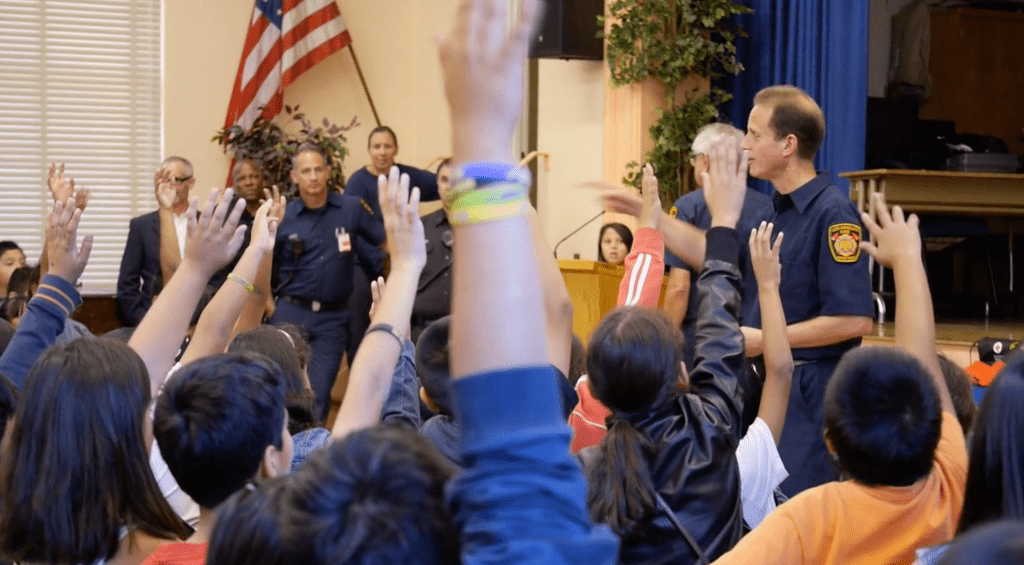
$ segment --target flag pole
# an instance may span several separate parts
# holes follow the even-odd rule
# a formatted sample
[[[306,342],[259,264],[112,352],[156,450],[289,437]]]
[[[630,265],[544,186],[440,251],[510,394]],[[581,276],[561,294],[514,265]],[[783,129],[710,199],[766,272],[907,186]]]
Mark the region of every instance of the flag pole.
[[[352,45],[351,41],[348,42],[348,47],[361,83],[370,105],[377,127],[381,127],[381,122],[371,95]]]

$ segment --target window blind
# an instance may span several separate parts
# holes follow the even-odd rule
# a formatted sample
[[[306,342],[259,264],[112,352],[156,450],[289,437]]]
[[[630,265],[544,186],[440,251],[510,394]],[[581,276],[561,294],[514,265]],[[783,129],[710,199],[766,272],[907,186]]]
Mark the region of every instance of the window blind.
[[[0,238],[17,241],[33,264],[40,258],[50,197],[46,185],[46,172],[50,162],[65,162],[67,174],[75,178],[77,187],[88,189],[92,193],[78,233],[95,235],[92,257],[81,279],[84,294],[113,294],[130,218],[155,208],[152,185],[153,174],[162,157],[161,116],[162,37],[160,0],[0,0],[0,205]]]

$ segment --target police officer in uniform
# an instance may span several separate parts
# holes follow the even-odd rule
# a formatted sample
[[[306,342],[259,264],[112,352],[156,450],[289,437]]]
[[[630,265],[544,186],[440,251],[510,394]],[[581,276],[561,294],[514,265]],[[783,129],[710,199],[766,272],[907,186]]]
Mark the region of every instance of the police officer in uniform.
[[[446,210],[443,208],[422,217],[425,234],[427,257],[426,264],[421,274],[411,322],[411,336],[414,342],[418,339],[419,334],[431,323],[450,313],[452,280],[452,251],[453,233],[447,217]],[[443,202],[446,197],[450,184],[452,168],[450,159],[446,159],[438,166],[437,177],[438,192]]]
[[[382,226],[358,199],[331,191],[328,186],[329,173],[324,156],[316,145],[302,144],[293,157],[291,179],[299,187],[300,198],[287,203],[283,221],[278,229],[273,264],[273,282],[276,306],[271,323],[289,322],[298,325],[308,333],[311,350],[308,373],[317,404],[318,417],[325,419],[329,409],[330,395],[349,336],[349,316],[347,305],[352,289],[356,256],[378,276],[383,269],[385,233]]]

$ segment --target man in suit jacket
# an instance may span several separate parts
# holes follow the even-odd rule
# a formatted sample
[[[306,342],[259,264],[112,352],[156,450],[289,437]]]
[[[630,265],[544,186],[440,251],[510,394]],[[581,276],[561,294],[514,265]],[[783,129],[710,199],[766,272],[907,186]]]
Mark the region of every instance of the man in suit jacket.
[[[121,324],[127,326],[137,326],[151,305],[154,296],[163,286],[160,258],[160,209],[132,219],[120,267],[117,285],[117,312]],[[183,249],[187,228],[188,195],[195,184],[193,165],[183,157],[172,156],[165,159],[157,175],[157,180],[165,169],[169,172],[170,183],[174,190],[173,201],[168,202],[177,234],[178,245]]]

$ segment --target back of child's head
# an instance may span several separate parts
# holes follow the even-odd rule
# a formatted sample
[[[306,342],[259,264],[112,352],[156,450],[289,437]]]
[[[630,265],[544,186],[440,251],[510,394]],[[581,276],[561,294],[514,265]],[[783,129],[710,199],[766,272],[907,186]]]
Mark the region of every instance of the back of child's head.
[[[8,285],[8,294],[23,295],[30,298],[34,293],[40,281],[40,265],[27,266],[17,268],[11,273]]]
[[[982,402],[975,425],[971,443],[964,504],[959,526],[959,531],[967,531],[979,524],[1001,518],[1024,519],[1024,419],[1024,351],[1017,350],[1006,359],[1006,365],[992,382]]]
[[[591,389],[597,399],[614,412],[634,413],[645,411],[665,398],[680,380],[682,356],[682,334],[660,312],[638,307],[620,307],[608,314],[594,331],[587,349],[586,368]]]
[[[187,364],[168,380],[156,404],[154,420],[154,434],[163,457],[182,490],[205,508],[214,508],[254,478],[260,470],[268,447],[283,448],[285,417],[285,378],[274,362],[258,353],[247,352],[216,355]]]
[[[315,453],[300,470],[290,476],[283,488],[278,480],[230,499],[221,510],[210,543],[208,563],[237,565],[291,563],[314,565],[391,563],[454,564],[460,562],[458,536],[444,501],[444,487],[456,470],[428,441],[414,431],[396,426],[379,426],[352,433]],[[259,548],[265,559],[248,549],[248,544]],[[267,523],[276,518],[276,529]]]
[[[415,358],[417,374],[423,388],[440,413],[452,416],[450,363],[449,348],[450,316],[445,316],[427,326],[420,335],[417,342]]]
[[[262,325],[242,333],[234,338],[228,348],[229,352],[251,351],[263,354],[275,362],[281,369],[285,377],[286,393],[286,404],[289,416],[289,431],[293,434],[321,425],[315,414],[315,399],[308,385],[308,378],[305,373],[291,335],[273,325]]]
[[[570,362],[568,372],[566,376],[567,380],[575,387],[579,379],[586,371],[586,349],[581,339],[574,333],[571,336]]]
[[[826,437],[837,456],[840,466],[853,479],[868,486],[907,486],[928,475],[932,468],[934,455],[941,433],[941,401],[932,379],[918,360],[902,350],[884,347],[866,347],[853,350],[845,354],[837,366],[826,389],[823,411]]]
[[[0,438],[3,438],[6,432],[7,425],[14,415],[18,401],[18,393],[17,389],[11,381],[2,374],[0,374]],[[3,450],[0,450],[0,457],[2,457]]]
[[[937,565],[1019,565],[1024,562],[1024,521],[1018,520],[1001,520],[983,525],[954,539],[947,550],[937,562]]]
[[[945,382],[950,394],[957,417],[965,436],[970,433],[978,411],[974,398],[971,377],[965,370],[944,355],[939,354],[938,358]]]

